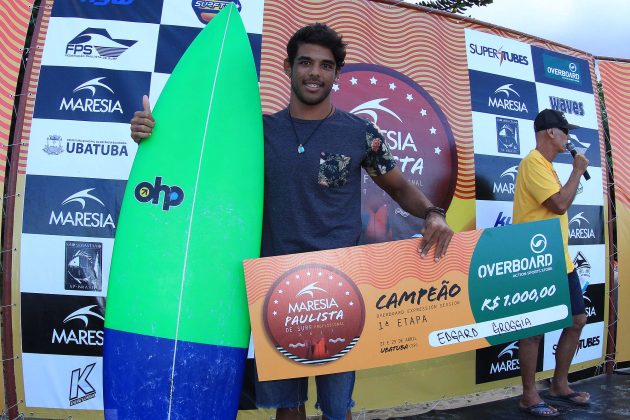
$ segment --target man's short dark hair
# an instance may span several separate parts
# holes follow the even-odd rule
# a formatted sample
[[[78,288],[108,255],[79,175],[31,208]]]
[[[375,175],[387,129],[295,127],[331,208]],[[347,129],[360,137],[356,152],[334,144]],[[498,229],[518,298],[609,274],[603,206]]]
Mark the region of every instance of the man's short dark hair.
[[[289,63],[292,67],[296,57],[299,46],[303,44],[315,44],[330,49],[334,57],[337,70],[341,69],[345,63],[346,49],[347,44],[343,42],[342,36],[325,24],[319,23],[316,23],[306,26],[300,29],[292,36],[287,45],[287,51]]]

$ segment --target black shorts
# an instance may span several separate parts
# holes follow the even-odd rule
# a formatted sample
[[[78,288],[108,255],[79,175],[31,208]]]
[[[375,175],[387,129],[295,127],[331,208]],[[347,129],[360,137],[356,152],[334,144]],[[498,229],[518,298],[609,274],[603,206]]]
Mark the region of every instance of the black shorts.
[[[571,271],[573,272],[567,274],[568,279],[569,287],[570,298],[572,311],[573,316],[582,314],[586,314],[584,299],[580,283],[579,275],[578,277],[576,270]]]

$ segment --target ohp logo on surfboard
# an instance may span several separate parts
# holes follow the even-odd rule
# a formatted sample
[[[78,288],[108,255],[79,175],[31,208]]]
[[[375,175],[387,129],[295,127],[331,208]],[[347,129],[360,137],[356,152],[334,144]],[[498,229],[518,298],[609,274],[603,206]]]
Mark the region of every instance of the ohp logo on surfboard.
[[[135,189],[135,198],[140,202],[145,203],[150,201],[154,204],[158,204],[160,199],[160,193],[163,193],[163,199],[162,210],[167,211],[172,207],[178,206],[184,199],[184,192],[179,186],[169,186],[162,183],[162,177],[157,176],[154,183],[152,185],[150,182],[144,181],[138,184]]]
[[[280,353],[294,361],[305,364],[322,364],[334,361],[348,353],[357,343],[363,330],[365,319],[365,306],[360,291],[348,276],[334,268],[322,265],[308,264],[293,269],[283,274],[269,291],[263,309],[264,322],[268,335]]]

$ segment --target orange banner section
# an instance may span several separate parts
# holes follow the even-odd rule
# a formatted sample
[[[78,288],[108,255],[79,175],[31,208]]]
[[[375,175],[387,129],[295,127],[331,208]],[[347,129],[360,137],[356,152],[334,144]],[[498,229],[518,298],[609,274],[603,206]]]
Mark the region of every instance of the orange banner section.
[[[0,14],[4,17],[0,22],[0,195],[4,195],[3,187],[6,168],[7,150],[15,101],[14,103],[19,73],[23,58],[23,50],[32,10],[33,1],[21,0],[5,0],[0,5]]]
[[[613,162],[617,218],[617,241],[618,280],[619,284],[617,308],[618,312],[616,355],[616,361],[630,361],[630,191],[630,115],[628,111],[630,107],[630,63],[624,62],[600,61],[599,66],[605,98],[605,102],[608,119]]]

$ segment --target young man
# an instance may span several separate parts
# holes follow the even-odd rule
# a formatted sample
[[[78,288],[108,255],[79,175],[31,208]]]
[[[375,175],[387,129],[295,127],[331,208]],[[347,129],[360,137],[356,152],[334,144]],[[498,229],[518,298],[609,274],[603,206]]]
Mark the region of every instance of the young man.
[[[587,169],[588,161],[582,154],[577,154],[574,159],[572,172],[566,184],[562,187],[552,164],[557,155],[565,151],[569,129],[579,128],[569,123],[561,112],[545,109],[538,114],[534,122],[536,137],[536,148],[529,153],[519,165],[516,183],[513,217],[515,223],[520,223],[553,218],[559,218],[562,232],[571,301],[573,324],[562,331],[556,350],[556,366],[548,399],[575,405],[588,405],[590,396],[584,392],[574,392],[568,385],[568,371],[580,337],[581,331],[586,322],[585,306],[578,276],[568,252],[568,220],[567,211],[574,199],[580,182],[580,178]],[[537,416],[557,416],[559,411],[542,400],[535,386],[535,374],[541,335],[520,340],[519,353],[523,390],[523,394],[519,404],[522,410]]]
[[[436,262],[444,255],[453,233],[446,223],[443,210],[433,206],[423,193],[404,178],[383,138],[373,124],[333,106],[329,95],[343,65],[346,53],[341,36],[324,24],[315,23],[298,30],[288,42],[284,70],[291,83],[290,106],[276,114],[264,116],[265,158],[265,186],[263,228],[261,251],[263,257],[353,246],[358,244],[361,231],[361,170],[362,166],[377,184],[398,202],[405,211],[426,219],[419,251],[423,257],[434,245]],[[260,382],[256,384],[257,405],[262,408],[277,408],[277,419],[305,419],[304,404],[307,398],[307,377],[287,380]],[[355,372],[316,376],[318,405],[326,419],[337,420],[350,418]],[[132,139],[139,141],[150,136],[154,122],[145,96],[144,111],[136,113],[131,122]]]

